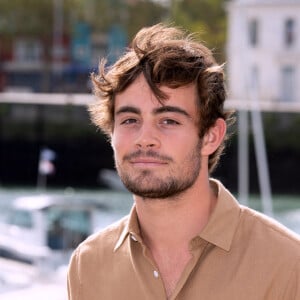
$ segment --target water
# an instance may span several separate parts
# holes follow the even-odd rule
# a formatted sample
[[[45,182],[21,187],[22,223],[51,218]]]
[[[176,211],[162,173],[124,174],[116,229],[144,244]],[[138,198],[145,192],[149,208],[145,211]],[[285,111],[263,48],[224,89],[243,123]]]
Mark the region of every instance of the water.
[[[55,273],[42,273],[34,267],[22,264],[9,262],[0,258],[0,295],[2,300],[13,300],[20,299],[24,300],[28,299],[32,300],[36,299],[63,300],[67,300],[66,289],[66,276],[67,264],[55,270]],[[106,190],[78,190],[71,188],[62,189],[54,189],[46,190],[47,194],[56,195],[66,194],[73,200],[86,199],[94,201],[104,206],[104,210],[99,212],[97,216],[97,229],[103,228],[119,219],[130,211],[133,202],[131,193]],[[274,217],[293,231],[300,234],[300,197],[287,195],[285,196],[274,196],[273,201],[275,215]],[[2,212],[17,196],[32,195],[37,195],[44,192],[35,189],[21,188],[7,189],[9,188],[0,188],[0,217]],[[262,206],[258,196],[251,196],[249,206],[257,210],[262,210]]]

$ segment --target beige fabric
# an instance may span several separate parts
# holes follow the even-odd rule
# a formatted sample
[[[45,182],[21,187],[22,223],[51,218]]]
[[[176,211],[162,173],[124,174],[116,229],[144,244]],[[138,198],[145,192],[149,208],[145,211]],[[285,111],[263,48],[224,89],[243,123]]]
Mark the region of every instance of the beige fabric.
[[[218,186],[218,202],[204,230],[190,242],[190,250],[193,256],[183,273],[179,281],[171,299],[184,300],[196,299],[209,300],[268,300],[300,300],[300,238],[276,222],[248,208],[239,205],[234,198],[223,186],[220,182],[214,181]],[[163,283],[159,275],[159,271],[147,254],[147,250],[141,238],[135,209],[134,206],[129,216],[105,230],[90,237],[75,250],[71,259],[68,275],[68,291],[70,300],[108,300],[112,299],[145,300],[166,300]]]

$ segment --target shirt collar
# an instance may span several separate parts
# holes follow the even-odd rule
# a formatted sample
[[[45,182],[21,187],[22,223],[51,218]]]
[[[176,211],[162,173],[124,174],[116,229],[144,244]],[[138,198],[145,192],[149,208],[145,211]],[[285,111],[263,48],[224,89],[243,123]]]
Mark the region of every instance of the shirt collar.
[[[199,237],[229,252],[232,243],[233,237],[237,228],[239,220],[240,210],[239,205],[233,196],[218,180],[210,179],[210,181],[216,188],[218,197],[216,206],[209,219],[207,224],[199,235]],[[133,236],[135,240],[142,242],[139,224],[135,206],[135,204],[131,210],[129,217],[125,225],[115,246],[114,251],[118,250],[129,235]]]
[[[140,233],[140,229],[137,215],[135,205],[133,205],[127,221],[126,224],[123,229],[117,242],[115,246],[114,251],[117,251],[121,246],[127,237],[129,235],[133,236],[137,241],[141,241]]]
[[[202,231],[199,235],[201,238],[229,252],[233,239],[234,235],[238,226],[239,221],[240,217],[240,208],[238,203],[230,192],[217,180],[211,178],[210,182],[216,185],[217,189],[218,195],[217,203],[206,225]]]

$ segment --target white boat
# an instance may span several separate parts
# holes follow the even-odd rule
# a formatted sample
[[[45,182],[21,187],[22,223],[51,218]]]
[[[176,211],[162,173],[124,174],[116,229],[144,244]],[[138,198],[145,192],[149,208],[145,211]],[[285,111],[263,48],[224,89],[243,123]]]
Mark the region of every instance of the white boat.
[[[108,206],[80,195],[63,196],[45,195],[35,195],[18,197],[4,210],[0,208],[0,299],[6,300],[27,299],[63,300],[67,299],[66,290],[66,271],[70,256],[77,245],[93,232],[100,230],[121,217],[121,213]],[[110,201],[112,196],[108,195]]]
[[[0,222],[0,256],[41,267],[53,268],[66,263],[75,247],[96,229],[96,223],[95,214],[99,206],[95,202],[84,199],[75,202],[69,197],[63,196],[43,195],[35,196],[18,197],[2,215],[2,222]]]

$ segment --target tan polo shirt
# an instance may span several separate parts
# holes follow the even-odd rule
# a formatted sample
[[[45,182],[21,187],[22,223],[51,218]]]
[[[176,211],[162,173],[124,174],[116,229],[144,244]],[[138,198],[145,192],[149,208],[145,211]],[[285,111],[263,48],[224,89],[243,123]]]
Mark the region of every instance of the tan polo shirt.
[[[199,299],[204,300],[294,300],[300,300],[300,238],[295,235],[276,222],[248,208],[239,205],[226,188],[220,183],[215,180],[218,190],[218,202],[204,230],[190,242],[190,250],[192,254],[192,258],[186,267],[170,299],[185,300]],[[70,263],[68,275],[68,291],[70,300],[108,300],[112,299],[139,300],[165,300],[166,296],[162,280],[158,269],[147,253],[148,251],[141,238],[135,209],[134,206],[129,216],[101,232],[91,236],[75,250]]]

